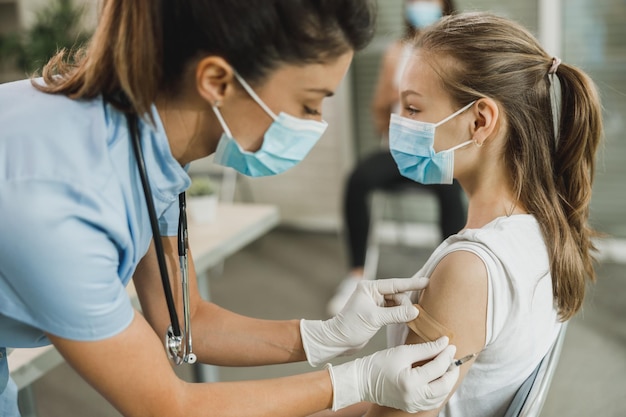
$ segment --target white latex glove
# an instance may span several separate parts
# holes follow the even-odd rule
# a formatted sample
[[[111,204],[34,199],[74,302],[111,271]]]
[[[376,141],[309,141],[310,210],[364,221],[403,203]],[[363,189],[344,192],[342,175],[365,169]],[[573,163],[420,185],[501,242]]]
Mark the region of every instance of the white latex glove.
[[[446,371],[454,358],[456,346],[447,346],[448,338],[444,337],[434,342],[411,345],[403,345],[389,349],[334,367],[327,365],[333,385],[333,403],[332,410],[335,411],[361,401],[366,401],[412,413],[438,408],[451,392],[459,376],[459,369],[455,366],[452,370]],[[439,353],[436,358],[420,367],[412,368],[413,363],[432,358]]]
[[[309,363],[313,366],[318,366],[339,355],[352,353],[361,348],[377,333],[380,328],[389,324],[404,323],[414,320],[418,316],[418,311],[413,305],[410,299],[410,292],[424,289],[428,284],[428,278],[415,277],[409,278],[370,280],[364,280],[360,282],[342,310],[338,315],[325,321],[317,320],[301,320],[300,327],[303,346]],[[385,304],[394,306],[385,308]]]

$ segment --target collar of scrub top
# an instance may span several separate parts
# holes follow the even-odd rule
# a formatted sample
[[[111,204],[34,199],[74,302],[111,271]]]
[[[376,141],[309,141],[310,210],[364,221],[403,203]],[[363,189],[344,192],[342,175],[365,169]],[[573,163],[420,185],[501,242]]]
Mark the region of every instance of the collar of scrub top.
[[[185,192],[179,194],[179,207],[180,211],[178,229],[178,252],[182,281],[183,303],[183,315],[184,333],[181,333],[178,317],[174,302],[162,244],[159,231],[157,218],[139,136],[138,117],[134,114],[129,112],[126,116],[134,153],[138,168],[148,211],[163,288],[171,323],[166,332],[164,343],[167,355],[174,364],[179,365],[184,362],[192,364],[196,362],[197,358],[192,349],[189,296],[188,267],[188,239]]]

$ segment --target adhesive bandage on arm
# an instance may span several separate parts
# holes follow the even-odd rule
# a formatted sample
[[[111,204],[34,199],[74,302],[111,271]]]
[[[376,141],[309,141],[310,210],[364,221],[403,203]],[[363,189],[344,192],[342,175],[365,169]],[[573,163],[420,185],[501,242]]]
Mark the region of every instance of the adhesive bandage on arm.
[[[415,304],[415,307],[419,310],[419,314],[417,318],[407,324],[410,329],[425,342],[434,341],[443,336],[447,336],[450,340],[450,344],[453,344],[454,333],[449,330],[438,322],[428,313],[424,310],[422,306]],[[408,334],[407,341],[408,343],[412,343],[416,342],[411,333]]]

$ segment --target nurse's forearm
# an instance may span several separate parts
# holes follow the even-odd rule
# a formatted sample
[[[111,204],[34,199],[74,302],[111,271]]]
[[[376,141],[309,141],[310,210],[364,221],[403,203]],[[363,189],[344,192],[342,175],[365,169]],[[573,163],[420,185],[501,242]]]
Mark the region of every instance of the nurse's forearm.
[[[288,417],[307,416],[324,409],[330,408],[332,404],[332,386],[328,372],[324,370],[316,372],[268,380],[205,384],[188,384],[181,390],[185,395],[185,413],[180,415],[198,416],[203,415],[221,417],[259,417],[263,416],[280,417]]]
[[[211,303],[202,302],[195,312],[192,323],[193,349],[199,360],[204,363],[227,366],[249,366],[293,362],[306,360],[300,333],[299,320],[278,321],[255,319],[239,315]]]
[[[152,329],[140,314],[136,314],[128,328],[113,337],[95,341],[76,341],[60,338],[48,333],[49,338],[72,367],[126,417],[170,417],[174,416],[251,417],[271,416],[276,417],[289,417],[306,416],[331,406],[333,394],[332,385],[328,371],[324,370],[311,373],[275,379],[255,381],[219,383],[187,383],[177,377],[165,355],[161,339]]]

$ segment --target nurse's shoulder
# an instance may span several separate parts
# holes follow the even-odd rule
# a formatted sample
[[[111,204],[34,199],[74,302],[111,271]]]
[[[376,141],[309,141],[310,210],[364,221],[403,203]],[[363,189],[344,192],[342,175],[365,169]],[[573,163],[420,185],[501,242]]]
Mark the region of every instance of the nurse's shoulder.
[[[101,98],[96,98],[89,100],[75,100],[62,95],[47,94],[36,89],[28,79],[0,85],[0,153],[4,160],[10,161],[11,168],[3,174],[22,179],[31,177],[62,178],[68,176],[76,178],[76,174],[87,173],[96,174],[102,165],[107,163],[107,132],[105,107]],[[36,79],[32,82],[41,83],[41,79]]]

